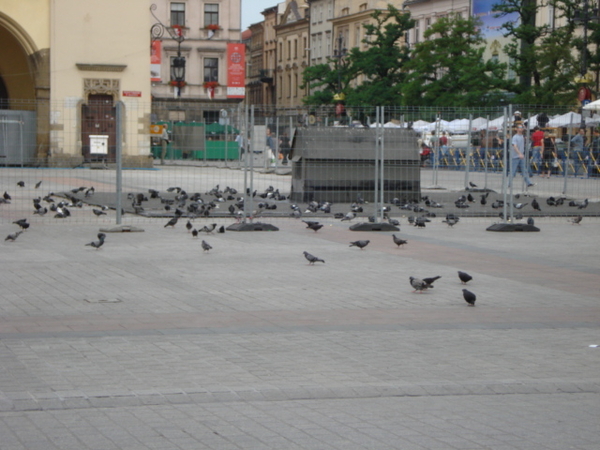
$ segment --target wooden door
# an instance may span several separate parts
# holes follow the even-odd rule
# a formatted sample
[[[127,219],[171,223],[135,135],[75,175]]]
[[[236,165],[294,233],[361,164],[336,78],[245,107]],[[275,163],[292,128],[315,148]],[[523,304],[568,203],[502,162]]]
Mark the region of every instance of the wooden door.
[[[82,106],[82,150],[85,161],[97,161],[101,160],[115,162],[116,149],[116,109],[113,103],[113,99],[111,95],[90,95],[88,99],[88,103]],[[107,144],[106,153],[100,152],[94,152],[94,148],[89,145],[92,139],[90,136],[107,136]]]

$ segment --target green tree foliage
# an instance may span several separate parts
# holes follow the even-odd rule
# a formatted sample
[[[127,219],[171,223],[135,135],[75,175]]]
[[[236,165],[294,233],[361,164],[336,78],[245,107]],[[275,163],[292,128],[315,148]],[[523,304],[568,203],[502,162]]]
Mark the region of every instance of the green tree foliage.
[[[557,18],[566,17],[566,25],[559,28],[552,28],[546,23],[536,26],[536,17],[543,3],[535,0],[504,0],[492,6],[500,18],[515,12],[520,20],[504,22],[505,36],[511,37],[511,42],[504,48],[511,61],[511,66],[519,78],[507,88],[516,94],[514,102],[526,104],[543,104],[570,103],[574,95],[575,87],[573,81],[576,75],[578,65],[572,53],[575,42],[573,38],[574,25],[573,20],[574,3],[569,0],[550,0],[555,9]]]
[[[478,29],[479,21],[473,17],[463,18],[458,15],[451,15],[439,19],[424,32],[424,41],[415,44],[410,62],[406,64],[409,74],[406,82],[402,87],[405,105],[445,106],[485,106],[490,98],[487,94],[498,91],[504,86],[504,65],[490,60],[484,62],[483,55],[485,49],[484,42]]]
[[[405,67],[410,58],[410,51],[404,40],[407,31],[413,28],[415,23],[408,12],[402,12],[390,4],[386,10],[377,10],[372,14],[375,24],[364,24],[365,32],[365,37],[362,41],[368,48],[362,52],[359,48],[351,48],[348,58],[354,77],[360,77],[361,82],[346,91],[347,104],[356,106],[369,105],[376,105],[385,106],[402,104],[402,92],[401,88],[406,78],[407,73]]]

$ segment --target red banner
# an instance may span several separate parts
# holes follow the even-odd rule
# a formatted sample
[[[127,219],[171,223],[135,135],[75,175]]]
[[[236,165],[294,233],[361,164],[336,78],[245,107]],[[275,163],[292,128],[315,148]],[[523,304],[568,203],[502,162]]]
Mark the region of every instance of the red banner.
[[[245,44],[237,43],[229,43],[227,53],[227,73],[228,77],[227,88],[227,98],[245,98]]]
[[[156,81],[161,82],[161,70],[162,50],[161,41],[157,40],[153,40],[151,44],[151,81]]]

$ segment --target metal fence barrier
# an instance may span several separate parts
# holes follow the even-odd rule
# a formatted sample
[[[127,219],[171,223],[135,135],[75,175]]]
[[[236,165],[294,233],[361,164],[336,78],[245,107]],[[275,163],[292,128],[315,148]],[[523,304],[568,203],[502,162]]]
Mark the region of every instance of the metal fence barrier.
[[[592,131],[599,125],[595,116],[585,117],[554,107],[509,107],[485,110],[445,110],[425,108],[347,108],[342,115],[334,108],[275,109],[271,107],[216,104],[208,111],[188,103],[152,104],[152,129],[144,129],[140,124],[136,104],[118,103],[102,117],[88,110],[89,117],[79,113],[83,105],[49,105],[49,117],[39,114],[37,105],[14,102],[10,111],[0,111],[0,223],[7,224],[26,217],[42,222],[135,224],[179,215],[190,220],[230,222],[274,221],[292,218],[381,222],[425,215],[443,217],[449,214],[517,221],[545,215],[570,217],[600,214],[600,141]],[[525,166],[534,186],[528,186],[520,173],[510,187],[510,139],[517,124],[525,128],[526,145]],[[536,125],[553,137],[553,161],[540,159],[531,145],[531,134]],[[583,125],[587,142],[582,150],[576,147],[572,137]]]

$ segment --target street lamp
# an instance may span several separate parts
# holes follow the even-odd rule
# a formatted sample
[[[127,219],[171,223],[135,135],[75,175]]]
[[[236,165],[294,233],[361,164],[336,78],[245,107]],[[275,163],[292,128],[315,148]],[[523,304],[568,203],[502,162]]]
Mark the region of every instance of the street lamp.
[[[342,91],[341,72],[341,66],[343,58],[347,55],[347,50],[344,46],[344,40],[341,31],[337,40],[337,48],[334,49],[334,56],[337,60],[338,89],[338,93],[334,95],[333,99],[337,102],[336,107],[336,115],[341,117],[345,111],[344,105],[345,95]]]
[[[151,28],[150,32],[151,36],[151,41],[161,39],[166,29],[171,39],[175,40],[178,43],[177,56],[173,59],[171,67],[171,84],[177,87],[177,96],[181,98],[181,89],[185,84],[185,74],[186,58],[181,56],[181,44],[185,39],[180,25],[174,25],[170,27],[165,26],[153,12],[157,7],[155,3],[150,6],[150,12],[157,21]]]

